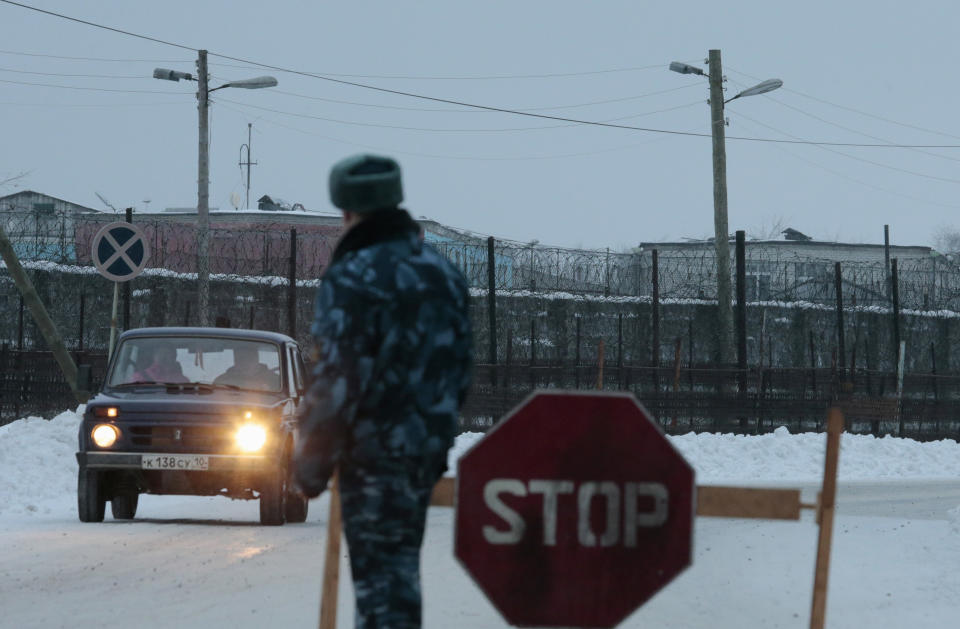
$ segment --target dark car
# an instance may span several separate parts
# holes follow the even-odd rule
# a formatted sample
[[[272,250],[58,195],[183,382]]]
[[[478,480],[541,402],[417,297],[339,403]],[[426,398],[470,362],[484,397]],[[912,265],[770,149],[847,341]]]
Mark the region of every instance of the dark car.
[[[290,462],[296,437],[295,411],[305,390],[305,370],[298,343],[285,335],[254,330],[186,328],[144,328],[124,332],[110,361],[102,390],[87,403],[79,433],[78,511],[81,522],[102,522],[108,500],[115,519],[132,519],[136,513],[139,494],[220,495],[243,499],[259,499],[260,523],[270,525],[305,521],[308,501],[292,487]]]

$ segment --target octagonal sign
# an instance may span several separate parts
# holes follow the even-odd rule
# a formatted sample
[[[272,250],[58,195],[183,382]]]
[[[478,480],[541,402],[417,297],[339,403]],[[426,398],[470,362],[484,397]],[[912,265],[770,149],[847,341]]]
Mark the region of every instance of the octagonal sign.
[[[455,553],[460,562],[509,623],[519,626],[613,627],[691,564],[695,490],[693,469],[672,446],[644,408],[630,394],[544,391],[533,393],[458,461]]]

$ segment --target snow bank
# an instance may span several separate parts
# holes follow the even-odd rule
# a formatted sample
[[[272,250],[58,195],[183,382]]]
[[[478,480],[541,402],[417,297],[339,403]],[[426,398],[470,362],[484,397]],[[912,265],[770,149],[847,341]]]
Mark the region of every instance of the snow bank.
[[[82,406],[75,411],[64,412],[49,420],[37,417],[28,417],[0,427],[0,515],[13,514],[48,514],[68,500],[75,500],[77,464],[75,454],[77,450],[77,436],[83,410]]]
[[[75,509],[77,432],[83,408],[62,413],[50,420],[30,416],[0,428],[0,515],[13,514],[24,515],[52,513]],[[773,433],[759,436],[703,433],[669,437],[672,443],[695,467],[699,483],[736,483],[749,484],[789,481],[819,481],[822,474],[826,435],[814,433],[792,434],[783,426]],[[960,478],[960,444],[952,440],[922,443],[907,439],[844,434],[841,444],[839,476],[841,481],[891,479]],[[483,433],[465,433],[458,436],[448,458],[449,474],[455,474],[457,460],[483,437]],[[960,529],[960,509],[952,511],[954,526]]]
[[[793,481],[818,481],[822,478],[825,452],[825,433],[804,433],[791,435],[786,427],[781,426],[772,433],[758,436],[707,433],[678,435],[668,437],[674,446],[695,468],[699,483],[743,483]],[[868,435],[845,434],[842,439],[838,476],[841,481],[887,479],[960,478],[960,444],[953,440],[923,442],[886,436],[879,438]],[[457,459],[482,437],[483,433],[464,433],[458,437],[449,457],[450,474],[454,473]]]

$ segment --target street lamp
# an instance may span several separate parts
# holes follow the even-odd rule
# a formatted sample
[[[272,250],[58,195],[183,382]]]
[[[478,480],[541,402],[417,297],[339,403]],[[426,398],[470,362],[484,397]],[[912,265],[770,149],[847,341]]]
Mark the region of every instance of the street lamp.
[[[209,325],[209,195],[209,143],[208,120],[209,94],[213,91],[229,87],[248,89],[259,89],[277,86],[277,78],[264,76],[230,82],[211,89],[208,85],[207,60],[207,50],[199,50],[196,77],[188,73],[161,68],[156,68],[153,73],[153,78],[175,81],[185,80],[198,82],[199,141],[198,162],[198,202],[197,206],[198,218],[198,300],[199,322],[201,326]]]
[[[741,97],[761,94],[782,87],[782,80],[770,79],[743,91],[726,101],[723,94],[723,80],[720,50],[709,50],[709,75],[697,67],[681,62],[670,62],[669,70],[683,74],[694,74],[708,77],[710,89],[711,123],[713,154],[715,253],[717,265],[717,286],[720,362],[728,363],[732,335],[731,288],[726,175],[724,104]],[[742,355],[739,362],[746,360]]]

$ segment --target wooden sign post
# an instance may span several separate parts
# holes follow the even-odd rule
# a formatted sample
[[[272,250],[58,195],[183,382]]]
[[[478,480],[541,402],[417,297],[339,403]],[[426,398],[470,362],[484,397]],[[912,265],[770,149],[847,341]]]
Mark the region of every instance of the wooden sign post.
[[[332,479],[330,493],[330,510],[328,522],[328,530],[321,597],[319,629],[335,629],[336,623],[339,583],[340,549],[342,523],[341,506],[338,475],[339,471],[335,470]]]
[[[839,408],[830,408],[828,415],[828,428],[824,478],[817,520],[819,532],[810,625],[811,629],[823,629],[825,621],[827,590],[836,490],[836,484],[841,435],[844,428],[844,417]]]

